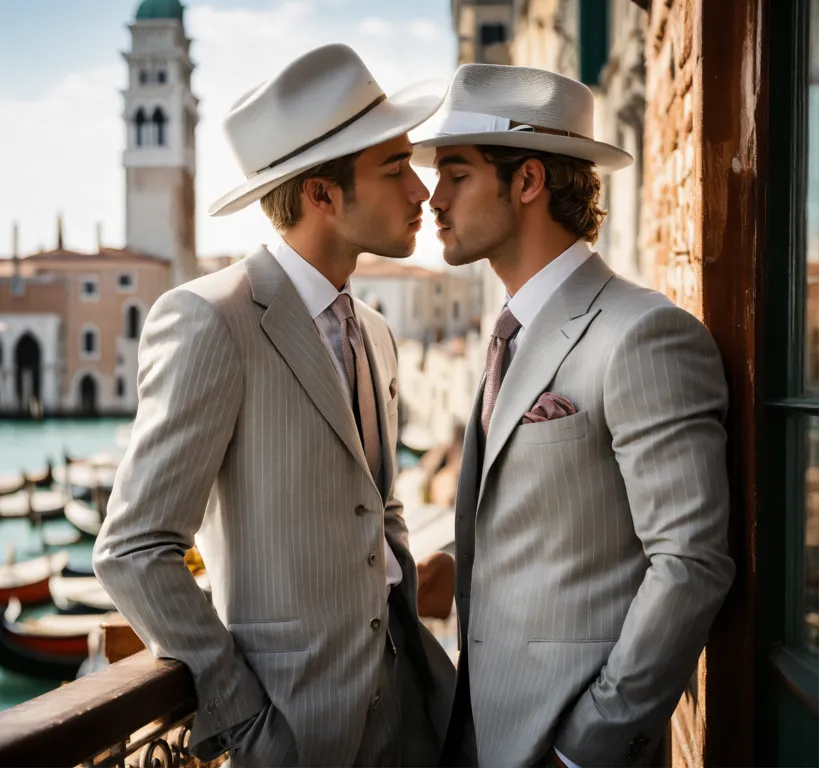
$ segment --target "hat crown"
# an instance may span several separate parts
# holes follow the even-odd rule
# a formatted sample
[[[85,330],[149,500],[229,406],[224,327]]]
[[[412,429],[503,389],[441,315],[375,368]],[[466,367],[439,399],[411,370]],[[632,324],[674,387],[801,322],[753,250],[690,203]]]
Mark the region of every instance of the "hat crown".
[[[250,176],[338,128],[358,115],[385,94],[360,58],[348,45],[334,44],[316,49],[295,60],[277,75],[247,92],[233,104],[223,126],[227,140],[245,176]]]
[[[534,68],[488,64],[466,64],[459,67],[454,77],[445,109],[454,112],[469,112],[491,115],[520,123],[593,138],[594,124],[594,99],[592,91],[583,83],[559,74]]]

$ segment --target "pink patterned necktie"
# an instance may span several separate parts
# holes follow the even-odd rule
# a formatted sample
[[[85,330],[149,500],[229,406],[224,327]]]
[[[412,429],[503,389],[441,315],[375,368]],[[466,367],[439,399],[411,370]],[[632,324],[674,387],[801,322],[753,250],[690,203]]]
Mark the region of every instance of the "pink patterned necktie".
[[[487,435],[491,418],[502,382],[504,357],[508,346],[508,341],[521,327],[520,323],[511,312],[508,307],[504,307],[497,320],[490,341],[487,353],[486,370],[486,377],[482,407],[481,419],[484,435]]]
[[[373,478],[377,482],[381,461],[381,450],[373,385],[362,333],[354,313],[351,298],[348,293],[340,293],[331,306],[333,312],[340,324],[342,333],[342,351],[347,377],[354,400],[357,404],[359,430],[367,463]]]

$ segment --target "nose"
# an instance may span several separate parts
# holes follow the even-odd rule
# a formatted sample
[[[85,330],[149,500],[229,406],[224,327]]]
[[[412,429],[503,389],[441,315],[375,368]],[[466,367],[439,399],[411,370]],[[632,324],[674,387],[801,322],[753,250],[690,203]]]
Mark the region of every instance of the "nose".
[[[429,202],[429,206],[434,212],[447,210],[448,204],[442,192],[440,183],[439,181]]]
[[[419,204],[429,199],[430,195],[429,191],[421,180],[417,173],[410,167],[410,192],[411,202],[414,204]]]

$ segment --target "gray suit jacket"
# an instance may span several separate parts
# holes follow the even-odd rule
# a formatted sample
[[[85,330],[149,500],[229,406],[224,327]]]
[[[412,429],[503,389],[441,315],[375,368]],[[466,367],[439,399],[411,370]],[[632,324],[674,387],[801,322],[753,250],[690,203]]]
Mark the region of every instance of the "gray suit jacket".
[[[403,580],[389,601],[402,600],[410,626],[403,629],[409,644],[428,653],[420,673],[427,684],[429,714],[443,732],[455,674],[442,649],[427,636],[417,620],[417,580],[400,503],[393,496],[398,403],[388,386],[398,376],[394,341],[384,318],[356,301],[373,376],[383,447],[382,488],[371,478],[352,412],[324,343],[294,287],[271,254],[263,247],[238,264],[170,291],[154,305],[144,325],[139,352],[139,405],[128,452],[118,472],[106,519],[95,548],[94,567],[114,602],[155,655],[184,661],[194,676],[199,702],[191,739],[195,745],[245,721],[272,704],[278,718],[264,760],[313,765],[350,765],[359,751],[367,712],[375,696],[388,619],[383,538],[385,534],[403,570]],[[197,537],[212,583],[212,606],[196,585],[181,558]]]
[[[662,295],[619,279],[595,253],[573,274],[543,308],[527,331],[503,381],[484,448],[479,422],[481,392],[466,434],[456,513],[457,600],[462,652],[467,651],[471,703],[481,765],[533,765],[543,760],[552,745],[582,767],[639,764],[648,759],[694,668],[714,617],[733,579],[734,566],[727,554],[728,492],[723,421],[727,404],[726,383],[717,347],[703,325]],[[521,425],[521,418],[544,390],[570,399],[579,412],[557,420]]]

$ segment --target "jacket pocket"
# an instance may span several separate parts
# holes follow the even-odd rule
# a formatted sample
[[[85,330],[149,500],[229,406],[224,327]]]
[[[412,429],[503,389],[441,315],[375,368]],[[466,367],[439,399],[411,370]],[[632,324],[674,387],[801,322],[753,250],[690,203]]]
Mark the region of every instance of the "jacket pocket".
[[[299,619],[288,620],[235,622],[228,625],[228,629],[234,637],[240,649],[244,654],[257,653],[276,653],[290,651],[303,650],[308,647],[308,640]]]
[[[519,425],[514,433],[516,441],[527,444],[545,444],[579,439],[587,435],[588,411],[581,411],[573,415],[541,422]]]

